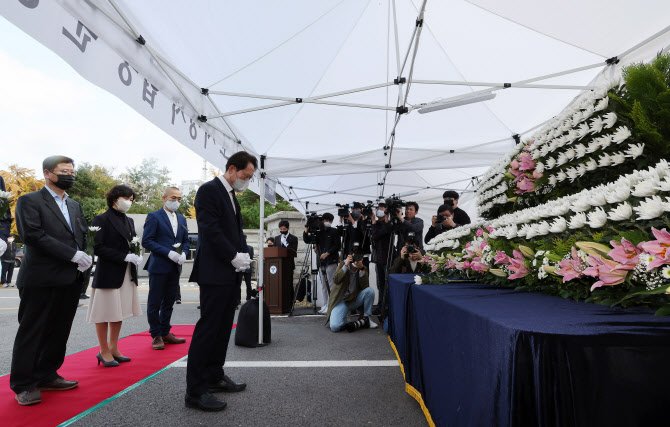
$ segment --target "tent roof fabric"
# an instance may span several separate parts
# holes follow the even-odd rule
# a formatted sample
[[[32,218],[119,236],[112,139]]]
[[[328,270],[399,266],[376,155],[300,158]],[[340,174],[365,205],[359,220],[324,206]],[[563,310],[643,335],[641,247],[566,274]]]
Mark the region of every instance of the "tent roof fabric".
[[[190,118],[207,117],[206,128],[228,152],[244,149],[265,157],[267,175],[280,181],[276,191],[304,212],[306,200],[331,211],[336,203],[369,200],[395,194],[419,201],[424,218],[433,214],[446,188],[464,192],[460,203],[475,216],[474,195],[478,176],[516,145],[513,135],[526,135],[564,109],[579,93],[616,74],[627,63],[649,59],[670,44],[666,17],[670,15],[670,1],[644,0],[633,3],[622,0],[568,0],[558,3],[517,0],[502,2],[490,0],[392,0],[381,2],[355,0],[223,2],[212,0],[171,1],[157,0],[57,0],[58,4],[86,26],[175,103]],[[420,115],[416,110],[420,105],[482,91],[495,91],[494,99]],[[206,159],[220,168],[226,160],[216,154]],[[397,114],[397,106],[407,106],[406,114]],[[620,61],[609,65],[605,61],[617,55]],[[399,77],[405,78],[405,84],[393,83]],[[145,44],[136,43],[140,35]]]

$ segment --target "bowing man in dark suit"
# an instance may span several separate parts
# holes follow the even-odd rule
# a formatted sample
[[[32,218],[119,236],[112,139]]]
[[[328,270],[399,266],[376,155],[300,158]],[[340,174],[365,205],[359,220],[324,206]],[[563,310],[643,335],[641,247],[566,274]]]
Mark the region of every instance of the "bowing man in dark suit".
[[[132,359],[122,355],[118,347],[118,339],[124,318],[142,315],[137,288],[137,267],[142,263],[142,257],[133,253],[133,239],[139,244],[132,218],[127,217],[126,213],[131,207],[135,197],[135,190],[125,185],[115,185],[106,196],[108,210],[93,219],[92,225],[100,228],[95,237],[94,254],[98,257],[92,287],[92,291],[87,314],[87,322],[94,323],[101,351],[97,354],[98,366],[101,362],[106,367],[115,367]]]
[[[149,214],[144,225],[142,245],[152,253],[145,267],[149,274],[149,290],[147,310],[147,314],[152,340],[152,349],[157,350],[165,349],[165,343],[172,344],[178,344],[185,343],[185,339],[176,337],[171,331],[170,322],[174,304],[179,287],[179,280],[181,272],[181,266],[185,261],[190,247],[186,217],[177,213],[182,197],[181,191],[175,187],[168,187],[163,196],[164,206],[159,210]]]
[[[280,235],[275,237],[275,246],[279,246],[284,247],[297,253],[298,245],[298,238],[294,235],[290,234],[289,230],[291,226],[287,220],[281,220],[279,224]],[[292,256],[289,259],[289,267],[293,273],[295,266],[295,260]],[[290,275],[293,277],[293,274]]]
[[[17,281],[21,299],[18,315],[19,325],[14,344],[11,369],[10,386],[16,394],[16,399],[21,406],[41,403],[41,390],[67,390],[77,387],[78,381],[68,381],[59,376],[57,372],[64,360],[67,342],[78,304],[82,273],[92,265],[92,259],[84,251],[86,247],[87,224],[80,204],[70,199],[65,191],[74,185],[75,173],[73,160],[63,156],[52,156],[43,161],[43,171],[46,185],[42,190],[24,195],[18,199],[15,213],[19,235],[24,243],[24,257]]]
[[[247,251],[240,208],[234,193],[246,190],[257,166],[257,159],[246,152],[238,152],[229,158],[223,175],[202,185],[197,192],[195,200],[196,219],[198,226],[198,245],[190,281],[199,283],[200,289],[201,317],[195,328],[188,356],[187,375],[186,406],[207,411],[217,411],[225,409],[226,403],[210,393],[217,392],[233,392],[245,390],[246,384],[236,383],[224,374],[223,368],[237,303],[240,299],[240,274],[248,268],[251,261]]]

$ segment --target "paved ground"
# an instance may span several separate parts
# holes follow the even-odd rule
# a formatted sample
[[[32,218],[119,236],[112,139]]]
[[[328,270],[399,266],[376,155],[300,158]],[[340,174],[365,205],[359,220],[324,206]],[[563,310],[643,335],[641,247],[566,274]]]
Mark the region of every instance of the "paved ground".
[[[404,383],[400,369],[396,366],[318,367],[231,367],[226,370],[227,374],[248,384],[247,391],[236,394],[219,394],[230,404],[224,412],[210,414],[184,408],[185,367],[171,368],[75,423],[82,426],[126,426],[130,425],[155,426],[219,425],[238,426],[423,426],[427,424],[419,405],[404,390]],[[256,361],[390,361],[396,359],[383,329],[365,330],[354,333],[333,333],[324,326],[325,317],[320,316],[298,316],[289,318],[273,316],[272,325],[273,342],[269,346],[253,349],[234,346],[232,336],[228,360],[237,362]],[[0,296],[0,374],[9,373],[13,340],[17,327],[16,317],[19,300],[16,288],[1,288]],[[85,322],[86,305],[78,309],[68,347],[68,354],[97,345],[94,327]],[[174,306],[173,324],[195,324],[199,316],[197,308],[198,288],[182,282],[183,304]],[[146,315],[124,321],[121,335],[125,336],[147,330]],[[148,289],[145,281],[140,283],[141,300],[146,302]]]

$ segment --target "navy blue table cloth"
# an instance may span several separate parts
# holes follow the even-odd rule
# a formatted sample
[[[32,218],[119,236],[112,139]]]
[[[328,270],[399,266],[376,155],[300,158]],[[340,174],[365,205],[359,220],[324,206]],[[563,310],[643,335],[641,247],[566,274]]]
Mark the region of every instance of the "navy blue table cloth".
[[[389,282],[389,333],[404,369],[406,382],[420,393],[434,423],[439,426],[635,426],[668,425],[670,404],[670,318],[656,317],[648,310],[626,310],[567,300],[556,297],[473,283],[437,285],[414,285],[414,275],[391,275]]]

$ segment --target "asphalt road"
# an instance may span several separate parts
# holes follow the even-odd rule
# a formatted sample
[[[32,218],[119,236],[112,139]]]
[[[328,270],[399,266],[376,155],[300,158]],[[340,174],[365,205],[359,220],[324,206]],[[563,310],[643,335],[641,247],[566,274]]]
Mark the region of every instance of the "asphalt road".
[[[183,407],[186,368],[172,367],[73,424],[82,426],[193,426],[197,425],[260,426],[423,426],[427,423],[417,402],[406,393],[400,368],[395,366],[310,367],[229,367],[225,372],[234,379],[249,384],[243,393],[218,395],[228,402],[226,410],[219,413],[205,413]],[[264,361],[392,361],[396,358],[383,329],[333,333],[325,326],[324,316],[296,316],[291,318],[272,317],[272,343],[265,347],[252,349],[234,346],[234,335],[229,348],[228,362]],[[17,327],[18,295],[16,288],[0,288],[0,375],[10,371],[12,346]],[[68,344],[68,354],[96,346],[95,327],[85,322],[87,300],[81,300],[86,305],[78,309]],[[195,324],[199,316],[197,286],[183,282],[181,288],[183,304],[175,306],[172,324]],[[125,320],[121,332],[122,337],[148,330],[146,315]],[[146,278],[139,285],[141,301],[146,303],[148,292]]]

